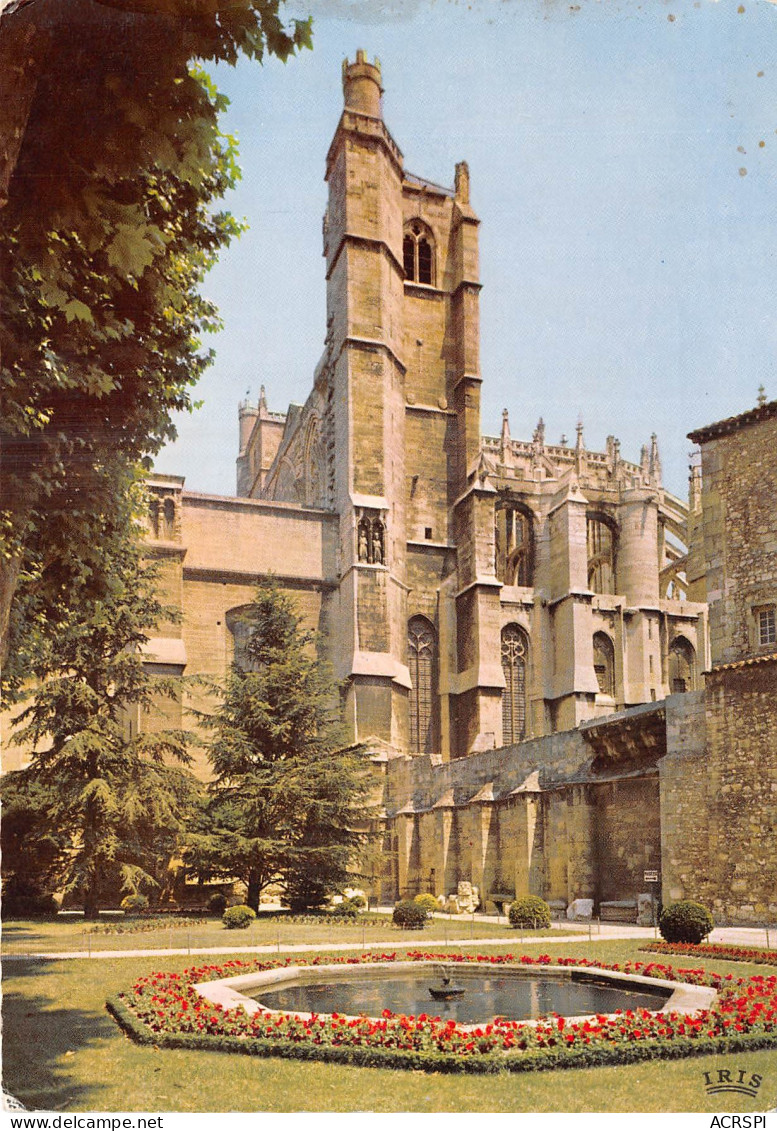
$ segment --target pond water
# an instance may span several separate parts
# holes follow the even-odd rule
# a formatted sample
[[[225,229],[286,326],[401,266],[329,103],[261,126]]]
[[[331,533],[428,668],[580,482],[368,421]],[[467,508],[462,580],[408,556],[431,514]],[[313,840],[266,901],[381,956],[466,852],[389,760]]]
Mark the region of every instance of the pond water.
[[[485,1022],[498,1015],[517,1020],[536,1018],[550,1013],[575,1016],[642,1008],[659,1011],[665,1004],[672,991],[659,992],[625,989],[618,986],[542,976],[506,976],[467,973],[464,977],[451,969],[452,981],[466,989],[463,997],[448,1001],[433,1000],[428,988],[440,986],[439,972],[427,972],[420,976],[407,974],[369,979],[355,975],[347,980],[304,984],[290,983],[276,989],[257,989],[251,996],[270,1009],[294,1012],[378,1016],[385,1010],[416,1016],[421,1013],[465,1023]]]

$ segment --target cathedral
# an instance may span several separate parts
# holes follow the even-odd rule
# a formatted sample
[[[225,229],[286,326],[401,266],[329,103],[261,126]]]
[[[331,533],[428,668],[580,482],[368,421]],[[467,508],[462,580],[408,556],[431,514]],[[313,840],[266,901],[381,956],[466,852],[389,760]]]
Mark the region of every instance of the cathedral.
[[[639,897],[658,883],[665,899],[697,897],[734,922],[777,916],[774,837],[777,724],[775,713],[777,546],[772,508],[764,508],[758,575],[756,604],[732,600],[734,553],[722,554],[737,507],[720,501],[745,481],[730,445],[755,445],[761,487],[777,452],[776,402],[691,435],[703,450],[687,504],[664,489],[655,435],[630,463],[613,435],[602,453],[587,449],[581,423],[573,441],[549,442],[541,419],[529,439],[513,439],[506,408],[499,437],[480,434],[478,218],[471,205],[469,168],[460,162],[451,189],[409,172],[382,115],[381,69],[361,52],[343,66],[344,109],[327,155],[328,204],[323,222],[327,309],[324,347],[306,404],[270,412],[264,386],[257,403],[240,404],[236,496],[189,493],[180,477],[152,476],[148,547],[161,563],[163,596],[183,613],[148,644],[148,664],[159,672],[222,675],[246,644],[241,615],[260,579],[271,576],[292,595],[307,624],[319,630],[325,653],[341,686],[348,736],[368,749],[380,775],[386,831],[384,873],[374,881],[383,899],[425,891],[447,896],[463,881],[475,885],[486,908],[531,891],[561,907],[590,898],[605,917],[636,918]],[[735,738],[736,758],[719,734],[724,721],[734,727],[739,692],[713,712],[709,680],[728,688],[740,662],[758,676],[764,743]],[[742,804],[748,842],[727,827]],[[739,503],[759,511],[755,487]]]

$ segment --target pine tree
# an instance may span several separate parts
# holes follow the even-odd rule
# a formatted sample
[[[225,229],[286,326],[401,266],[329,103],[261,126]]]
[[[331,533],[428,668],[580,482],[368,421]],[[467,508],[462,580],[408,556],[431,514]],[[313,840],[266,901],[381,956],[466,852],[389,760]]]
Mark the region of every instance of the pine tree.
[[[118,526],[107,524],[102,531],[105,572],[84,582],[80,603],[58,611],[59,630],[55,636],[43,630],[30,675],[36,680],[30,703],[19,717],[16,742],[32,749],[30,765],[4,779],[3,792],[20,812],[26,801],[31,834],[50,846],[38,879],[81,900],[86,917],[95,917],[103,900],[115,900],[118,891],[153,891],[159,887],[169,861],[178,846],[198,788],[188,769],[187,734],[177,729],[140,734],[128,724],[128,708],[150,709],[162,695],[176,696],[179,682],[155,677],[146,670],[140,650],[165,611],[154,594],[154,573],[142,563],[139,539],[126,511]],[[24,869],[12,856],[3,860],[5,873]]]
[[[318,906],[328,893],[346,884],[370,814],[369,798],[372,783],[369,762],[360,747],[344,747],[337,686],[314,652],[315,637],[303,631],[291,599],[270,583],[260,588],[246,616],[247,643],[222,688],[219,709],[202,720],[212,737],[208,748],[214,775],[211,798],[197,835],[190,839],[189,862],[202,878],[238,877],[247,884],[247,904],[257,910],[261,891],[272,883],[280,883],[292,908]]]

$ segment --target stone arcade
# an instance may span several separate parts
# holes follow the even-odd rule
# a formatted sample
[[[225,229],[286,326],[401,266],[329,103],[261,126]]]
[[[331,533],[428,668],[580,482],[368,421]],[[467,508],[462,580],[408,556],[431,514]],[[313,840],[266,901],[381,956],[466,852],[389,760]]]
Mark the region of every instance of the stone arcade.
[[[222,674],[243,645],[239,617],[260,578],[272,573],[322,634],[329,659],[344,687],[344,711],[351,738],[368,746],[382,775],[387,867],[381,895],[455,892],[460,880],[475,884],[488,905],[531,891],[561,904],[589,898],[629,917],[648,870],[660,871],[664,898],[700,897],[723,919],[776,919],[777,687],[777,521],[772,487],[777,477],[777,401],[691,435],[702,447],[702,474],[692,478],[690,508],[663,488],[656,436],[628,463],[613,436],[602,453],[587,450],[581,423],[573,443],[549,443],[541,419],[530,440],[512,439],[507,409],[499,437],[480,436],[478,219],[472,208],[468,165],[457,164],[452,190],[411,174],[382,118],[380,68],[361,53],[343,68],[344,109],[327,157],[328,204],[323,227],[327,293],[326,340],[307,403],[269,412],[264,387],[257,404],[240,405],[236,498],[189,493],[179,477],[153,476],[149,545],[162,562],[164,595],[184,612],[181,624],[164,626],[149,647],[149,662],[167,672]]]

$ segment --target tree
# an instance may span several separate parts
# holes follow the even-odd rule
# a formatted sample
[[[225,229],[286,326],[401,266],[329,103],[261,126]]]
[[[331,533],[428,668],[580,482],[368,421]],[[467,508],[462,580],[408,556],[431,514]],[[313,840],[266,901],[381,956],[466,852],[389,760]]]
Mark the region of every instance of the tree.
[[[84,584],[78,608],[57,610],[58,634],[41,633],[30,675],[40,680],[18,722],[17,742],[33,749],[29,766],[2,779],[2,796],[36,839],[35,861],[38,885],[75,894],[82,902],[86,917],[96,917],[102,899],[114,899],[119,888],[129,892],[158,890],[169,860],[181,841],[184,827],[199,787],[188,770],[187,736],[180,728],[139,734],[128,718],[128,709],[149,710],[162,695],[175,696],[179,682],[156,678],[146,670],[140,649],[165,611],[154,594],[154,573],[141,562],[138,532],[129,524],[128,503],[124,504],[124,525],[103,524],[103,561],[109,567],[102,588]],[[5,845],[12,851],[3,861],[6,874],[24,872],[25,860],[14,853],[13,825]]]
[[[248,627],[247,643],[221,688],[219,708],[201,720],[210,736],[209,753],[214,775],[209,802],[197,833],[189,839],[188,863],[203,879],[237,877],[247,884],[247,904],[257,910],[262,889],[280,882],[292,907],[318,906],[329,893],[348,881],[355,854],[365,838],[365,823],[371,815],[369,800],[372,782],[369,763],[361,747],[344,748],[337,686],[311,649],[315,638],[302,630],[291,599],[270,583],[259,589],[245,619]]]
[[[63,593],[99,564],[100,545],[94,534],[110,514],[118,488],[132,466],[154,454],[174,434],[171,413],[192,407],[190,390],[212,358],[201,346],[202,335],[219,324],[215,307],[198,293],[204,274],[241,227],[228,213],[213,208],[238,177],[233,139],[220,132],[218,118],[226,104],[195,60],[236,61],[240,53],[260,61],[266,51],[283,59],[310,41],[309,21],[295,21],[287,32],[279,18],[278,0],[14,0],[0,16],[0,403],[3,497],[0,515],[0,662],[19,650],[29,596],[58,608]]]

